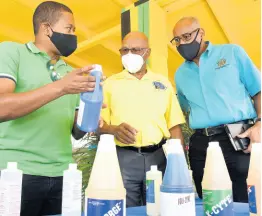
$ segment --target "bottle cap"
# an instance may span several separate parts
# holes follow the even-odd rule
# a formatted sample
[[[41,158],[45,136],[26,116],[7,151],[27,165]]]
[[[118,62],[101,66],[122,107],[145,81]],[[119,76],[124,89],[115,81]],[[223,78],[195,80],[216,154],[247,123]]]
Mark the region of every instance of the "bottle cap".
[[[167,142],[167,144],[180,144],[181,146],[181,140],[179,139],[168,139]]]
[[[8,162],[7,164],[7,168],[10,169],[14,170],[17,169],[17,162]]]
[[[157,166],[158,165],[152,165],[151,167],[151,171],[158,171]]]
[[[253,143],[252,146],[252,150],[255,151],[261,151],[261,143]]]
[[[181,140],[179,139],[171,139],[167,140],[167,154],[173,153],[174,155],[174,153],[179,154],[184,154],[183,147],[182,148]]]
[[[93,71],[101,71],[102,73],[102,66],[98,64],[94,64],[93,67],[94,65],[94,69],[91,70]]]
[[[104,134],[100,136],[100,142],[114,142],[114,136],[109,134]]]
[[[69,166],[69,170],[77,170],[77,164],[75,163],[70,163]]]
[[[114,136],[109,134],[104,134],[100,136],[100,140],[98,144],[97,152],[108,152],[115,151],[115,147]]]
[[[215,141],[213,142],[209,142],[209,148],[216,148],[220,147],[219,144],[219,142]]]

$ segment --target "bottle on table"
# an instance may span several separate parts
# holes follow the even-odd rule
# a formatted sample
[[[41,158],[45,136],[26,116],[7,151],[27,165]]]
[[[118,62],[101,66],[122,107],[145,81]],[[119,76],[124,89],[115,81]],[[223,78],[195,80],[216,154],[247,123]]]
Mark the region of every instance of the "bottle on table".
[[[207,154],[202,184],[203,198],[204,209],[205,215],[229,216],[234,216],[233,207],[232,188],[232,184],[224,158],[223,154],[218,142],[210,142],[207,150]]]
[[[116,150],[116,146],[114,140],[114,136],[106,134],[100,136],[100,140],[98,146],[97,151],[92,169],[91,174],[86,192],[85,216],[126,216],[126,191],[123,182],[120,169]]]
[[[249,169],[248,176],[247,180],[248,188],[249,206],[250,216],[261,216],[261,166],[261,143],[253,143],[252,146]]]
[[[77,169],[77,164],[69,164],[69,169],[64,171],[63,178],[63,182],[62,203],[62,215],[65,216],[81,216],[82,208],[82,173],[81,171]]]
[[[95,132],[97,129],[99,124],[100,114],[102,106],[103,98],[103,92],[102,87],[100,84],[103,75],[102,70],[102,66],[100,65],[95,65],[94,69],[90,72],[90,76],[94,76],[96,80],[95,84],[95,88],[93,92],[89,92],[81,93],[80,100],[79,110],[78,112],[77,125],[79,129],[83,131],[88,133],[91,132]]]
[[[150,171],[146,172],[146,205],[147,215],[150,216],[159,216],[160,214],[160,186],[162,183],[162,172],[158,170],[156,165],[152,165]]]
[[[167,155],[167,165],[162,184],[160,190],[160,202],[161,216],[169,216],[173,215],[178,216],[196,216],[195,203],[195,197],[193,189],[192,181],[189,173],[187,164],[183,149],[180,140],[173,140],[174,144],[172,148],[168,148]]]
[[[17,163],[15,162],[8,162],[7,167],[8,168],[1,171],[0,190],[0,216],[20,216],[21,203],[22,187],[22,180],[23,174],[21,170],[17,169]]]

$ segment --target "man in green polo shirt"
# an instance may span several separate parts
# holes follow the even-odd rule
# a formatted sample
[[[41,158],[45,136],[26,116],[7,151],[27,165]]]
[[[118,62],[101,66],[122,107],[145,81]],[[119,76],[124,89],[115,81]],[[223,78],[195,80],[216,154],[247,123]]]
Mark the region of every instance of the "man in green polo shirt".
[[[94,77],[88,76],[82,76],[91,70],[93,66],[88,66],[81,69],[74,70],[62,60],[59,56],[68,56],[74,52],[77,46],[77,39],[75,35],[75,25],[72,11],[65,5],[55,2],[48,1],[39,5],[35,11],[33,18],[35,41],[24,44],[9,42],[0,43],[0,170],[6,168],[7,162],[17,162],[19,167],[23,172],[22,201],[21,216],[33,216],[61,214],[62,188],[62,179],[63,171],[68,168],[68,164],[72,162],[72,148],[70,139],[72,131],[76,133],[75,119],[79,93],[93,90],[95,83]]]

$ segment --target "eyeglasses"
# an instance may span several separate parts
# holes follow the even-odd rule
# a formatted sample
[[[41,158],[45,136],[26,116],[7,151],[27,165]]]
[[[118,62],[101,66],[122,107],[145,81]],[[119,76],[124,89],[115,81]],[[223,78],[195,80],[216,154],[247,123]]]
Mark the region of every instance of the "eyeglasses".
[[[197,35],[200,29],[201,28],[198,28],[196,29],[191,32],[182,34],[181,36],[177,36],[173,38],[170,42],[171,44],[175,45],[179,45],[182,39],[184,42],[188,42],[191,41],[193,33],[197,32],[197,34],[195,35]]]
[[[60,74],[61,73],[58,73],[55,69],[55,65],[57,62],[57,60],[52,59],[46,63],[48,64],[46,65],[48,70],[50,73],[50,77],[53,82],[54,82],[61,79],[62,78]]]
[[[120,49],[119,50],[119,51],[121,55],[125,55],[129,53],[131,51],[132,54],[139,54],[139,55],[143,54],[143,51],[149,49],[147,48],[141,48],[137,47],[131,48],[124,47]]]

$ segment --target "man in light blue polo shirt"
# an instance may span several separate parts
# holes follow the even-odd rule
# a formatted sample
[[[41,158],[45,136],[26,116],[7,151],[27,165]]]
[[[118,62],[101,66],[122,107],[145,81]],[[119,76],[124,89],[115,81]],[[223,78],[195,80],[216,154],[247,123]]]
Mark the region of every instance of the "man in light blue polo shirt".
[[[176,47],[181,56],[186,60],[178,69],[175,75],[175,80],[178,96],[182,109],[189,114],[190,128],[197,130],[190,139],[189,154],[190,164],[193,172],[193,176],[199,196],[202,197],[202,190],[201,185],[206,156],[206,150],[210,141],[219,141],[228,169],[233,185],[233,197],[235,202],[248,202],[246,181],[249,165],[251,144],[245,152],[239,151],[235,151],[224,129],[224,124],[233,123],[244,121],[255,120],[255,125],[240,136],[250,138],[252,143],[261,141],[260,133],[261,127],[261,88],[260,73],[242,47],[232,44],[218,45],[214,45],[204,40],[205,31],[201,28],[197,19],[193,17],[186,17],[178,21],[174,28],[173,33],[174,37],[171,41]]]

